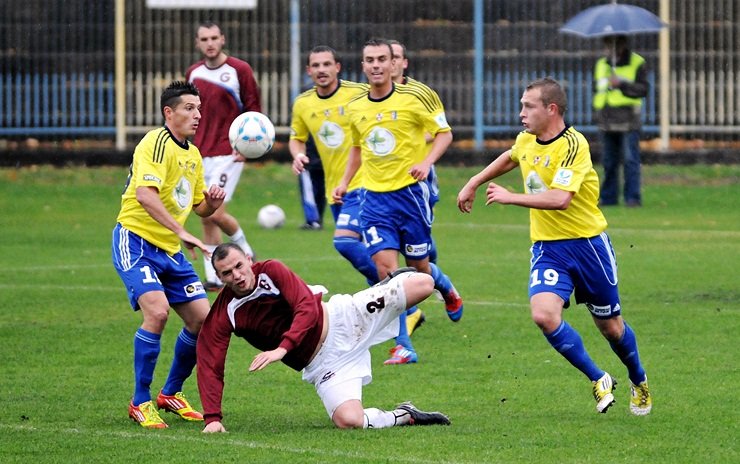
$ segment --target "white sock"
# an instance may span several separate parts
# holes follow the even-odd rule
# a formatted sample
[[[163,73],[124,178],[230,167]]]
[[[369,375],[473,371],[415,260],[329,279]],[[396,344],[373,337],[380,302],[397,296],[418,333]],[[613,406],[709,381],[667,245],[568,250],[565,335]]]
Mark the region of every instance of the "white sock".
[[[375,408],[364,408],[364,421],[363,428],[384,428],[408,424],[411,415],[406,410],[385,411]]]
[[[247,255],[251,257],[255,257],[253,251],[251,247],[247,241],[243,231],[240,227],[234,234],[230,236],[230,240],[234,243],[238,244]]]
[[[214,283],[220,285],[223,283],[218,278],[215,271],[210,259],[204,256],[204,260],[205,278],[206,282]],[[217,245],[205,244],[205,246],[212,255]]]

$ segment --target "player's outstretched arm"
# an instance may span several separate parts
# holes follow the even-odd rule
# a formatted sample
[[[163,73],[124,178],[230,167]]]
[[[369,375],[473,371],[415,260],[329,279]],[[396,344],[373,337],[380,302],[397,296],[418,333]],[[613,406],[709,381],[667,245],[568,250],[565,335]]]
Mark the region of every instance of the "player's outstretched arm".
[[[477,174],[470,178],[468,182],[463,187],[458,194],[457,203],[459,210],[464,213],[468,213],[472,211],[473,204],[476,194],[476,190],[480,185],[514,169],[518,164],[510,159],[511,150],[508,150],[499,156],[492,162]]]
[[[201,202],[193,207],[193,211],[201,217],[206,217],[211,215],[223,204],[226,194],[224,189],[214,184],[209,187],[208,189],[203,191],[204,197],[204,201]]]
[[[262,352],[257,354],[253,360],[249,368],[249,372],[260,370],[264,368],[271,363],[276,362],[282,360],[287,352],[286,348],[279,347],[274,350]]]

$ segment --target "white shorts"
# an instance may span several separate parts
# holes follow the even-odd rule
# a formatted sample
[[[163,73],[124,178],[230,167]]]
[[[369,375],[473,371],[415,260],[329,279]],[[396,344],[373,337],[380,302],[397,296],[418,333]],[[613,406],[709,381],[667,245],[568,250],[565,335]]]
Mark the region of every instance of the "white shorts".
[[[244,164],[243,162],[235,162],[236,156],[232,155],[217,156],[203,157],[203,161],[205,184],[208,189],[213,183],[224,189],[226,194],[224,202],[229,202],[231,199],[238,183]]]
[[[400,314],[406,309],[406,297],[402,282],[413,273],[405,273],[398,275],[385,285],[370,288],[352,295],[333,295],[326,304],[328,312],[329,326],[327,336],[320,350],[310,364],[303,369],[303,380],[313,384],[330,417],[339,405],[349,400],[362,400],[362,386],[372,382],[370,347],[393,338],[398,334]]]

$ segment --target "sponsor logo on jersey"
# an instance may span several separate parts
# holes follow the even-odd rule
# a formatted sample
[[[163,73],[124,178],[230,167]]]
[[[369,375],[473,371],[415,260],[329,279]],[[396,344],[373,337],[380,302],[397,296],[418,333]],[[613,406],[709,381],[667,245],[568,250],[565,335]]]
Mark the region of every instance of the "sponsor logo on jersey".
[[[145,174],[142,176],[142,180],[145,181],[151,181],[160,184],[162,183],[161,179],[156,176],[149,174]]]
[[[445,113],[443,112],[435,116],[435,120],[437,124],[440,128],[448,128],[449,126],[448,122],[447,122]]]
[[[386,156],[394,150],[396,143],[394,135],[387,129],[380,127],[376,127],[371,130],[369,136],[365,139],[368,149],[377,156]]]
[[[342,145],[345,138],[345,133],[339,125],[331,121],[325,121],[321,126],[317,134],[318,139],[326,146],[330,148],[336,148]]]
[[[184,209],[190,206],[192,197],[192,187],[189,180],[185,177],[181,177],[176,186],[173,190],[173,196],[178,206],[182,209]]]
[[[571,183],[573,175],[573,171],[569,169],[562,168],[557,171],[553,180],[553,183],[565,186],[569,186]]]
[[[543,192],[548,190],[547,187],[539,176],[536,171],[531,171],[527,176],[525,182],[525,189],[528,194],[534,194]]]

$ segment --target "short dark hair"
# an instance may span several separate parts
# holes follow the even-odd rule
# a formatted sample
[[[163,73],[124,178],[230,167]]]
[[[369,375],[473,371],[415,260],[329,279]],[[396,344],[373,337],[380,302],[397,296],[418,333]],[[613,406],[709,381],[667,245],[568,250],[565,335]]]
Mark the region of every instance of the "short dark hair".
[[[540,89],[542,102],[545,107],[554,103],[558,108],[558,112],[562,117],[567,109],[567,96],[562,86],[554,79],[550,77],[545,77],[533,81],[526,86],[526,90]]]
[[[187,94],[197,96],[199,96],[199,90],[191,83],[180,81],[172,81],[162,93],[160,99],[160,106],[161,112],[164,118],[164,108],[167,107],[173,108],[179,104],[181,99],[181,96]]]
[[[326,52],[331,53],[333,58],[336,63],[341,63],[341,61],[336,50],[329,46],[325,45],[317,45],[310,50],[307,57],[307,65],[310,64],[310,56],[313,54]]]
[[[398,45],[401,47],[403,58],[407,58],[407,50],[405,45],[397,40],[393,39],[389,39],[388,42],[391,45]]]
[[[219,33],[223,35],[223,32],[219,24],[209,20],[206,20],[199,23],[195,30],[195,34],[197,38],[199,28],[205,28],[209,29],[214,27],[218,28],[219,32]]]
[[[215,263],[226,258],[231,250],[235,250],[242,254],[242,255],[246,256],[242,248],[237,244],[233,242],[226,242],[217,246],[212,253],[211,258],[211,263],[215,270]]]
[[[364,48],[371,46],[387,46],[389,50],[391,59],[393,56],[393,51],[390,43],[387,39],[377,38],[372,38],[367,41],[363,44],[363,54],[364,52]]]

